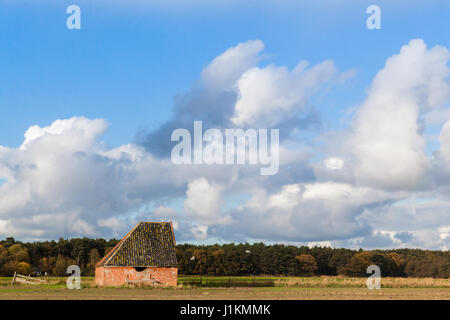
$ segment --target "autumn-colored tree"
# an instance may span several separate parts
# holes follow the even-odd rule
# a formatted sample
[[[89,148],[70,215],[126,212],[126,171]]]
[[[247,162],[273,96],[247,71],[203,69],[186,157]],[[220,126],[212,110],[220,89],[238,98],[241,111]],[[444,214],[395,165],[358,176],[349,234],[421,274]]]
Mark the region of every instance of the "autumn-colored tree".
[[[2,245],[0,245],[0,268],[6,263],[9,261],[9,257],[8,250]]]
[[[39,260],[39,267],[43,273],[45,273],[48,275],[52,274],[54,266],[53,261],[53,259],[50,259],[46,257],[44,257]]]
[[[208,245],[178,244],[176,248],[176,252],[180,274],[227,275],[263,274],[270,275],[297,275],[302,273],[299,266],[300,262],[294,258],[305,254],[314,257],[318,268],[314,273],[322,275],[333,275],[340,274],[367,277],[366,271],[368,265],[375,264],[381,268],[382,276],[435,277],[446,278],[450,277],[450,251],[410,249],[380,250],[369,251],[320,247],[313,247],[276,244],[271,245],[262,243],[236,243]],[[119,240],[113,239],[109,240],[84,238],[63,239],[47,241],[22,242],[11,237],[0,241],[0,276],[11,276],[19,268],[24,268],[17,265],[21,262],[28,263],[32,269],[37,268],[52,276],[56,270],[60,276],[66,276],[67,265],[75,264],[80,266],[82,275],[93,274],[92,266],[98,258],[94,248],[102,257],[117,244]]]
[[[22,245],[19,243],[15,243],[17,244],[14,244],[8,247],[8,251],[10,255],[14,255],[15,254],[23,249]]]
[[[365,276],[367,271],[367,267],[372,264],[371,263],[371,257],[370,253],[366,251],[362,251],[354,255],[351,259],[349,265],[349,272],[354,276]]]
[[[389,257],[392,262],[392,267],[389,274],[393,276],[404,276],[404,270],[406,263],[406,262],[399,254],[395,252],[392,252],[388,254]]]
[[[311,275],[315,273],[318,269],[318,265],[316,260],[312,255],[306,254],[301,254],[301,255],[294,257],[297,261],[300,273],[306,275]]]
[[[11,259],[17,262],[25,262],[29,263],[30,261],[28,250],[25,248],[20,244],[14,244],[8,248],[8,251],[11,257]]]
[[[15,271],[19,274],[25,275],[29,275],[31,272],[31,265],[26,262],[18,262],[16,266],[15,265],[16,270]]]
[[[65,276],[66,274],[66,258],[62,255],[58,255],[58,257],[56,261],[55,266],[52,271],[53,271],[53,274],[59,276]]]
[[[17,265],[18,263],[14,261],[9,261],[2,266],[1,271],[2,275],[7,276],[12,276],[15,274],[13,273],[17,271]]]

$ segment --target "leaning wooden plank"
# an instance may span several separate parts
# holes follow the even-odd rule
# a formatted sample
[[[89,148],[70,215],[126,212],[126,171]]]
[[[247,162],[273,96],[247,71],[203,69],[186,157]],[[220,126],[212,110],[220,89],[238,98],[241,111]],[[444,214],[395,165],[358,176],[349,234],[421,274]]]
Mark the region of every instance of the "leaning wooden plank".
[[[14,276],[13,280],[13,284],[15,283],[34,284],[38,284],[47,283],[47,281],[45,280],[29,277],[15,273]]]
[[[17,275],[18,278],[27,279],[25,280],[39,282],[43,283],[47,283],[47,281],[42,279],[35,278],[22,275]]]

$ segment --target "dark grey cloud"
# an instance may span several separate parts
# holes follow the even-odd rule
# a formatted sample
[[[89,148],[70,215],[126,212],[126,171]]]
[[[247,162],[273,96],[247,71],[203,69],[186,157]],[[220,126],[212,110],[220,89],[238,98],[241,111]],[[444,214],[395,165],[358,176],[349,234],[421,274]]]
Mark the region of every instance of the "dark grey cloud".
[[[409,232],[399,232],[395,234],[395,238],[396,238],[405,243],[410,242],[413,240],[413,234]]]
[[[174,113],[173,117],[158,128],[149,132],[144,130],[137,133],[137,143],[143,146],[150,153],[160,158],[170,157],[171,150],[177,142],[171,142],[171,135],[174,130],[180,128],[188,129],[193,137],[193,125],[196,120],[202,121],[204,131],[210,128],[227,128],[231,126],[229,120],[234,111],[234,107],[237,97],[236,92],[230,91],[224,91],[220,92],[204,89],[198,89],[193,92],[174,98]]]

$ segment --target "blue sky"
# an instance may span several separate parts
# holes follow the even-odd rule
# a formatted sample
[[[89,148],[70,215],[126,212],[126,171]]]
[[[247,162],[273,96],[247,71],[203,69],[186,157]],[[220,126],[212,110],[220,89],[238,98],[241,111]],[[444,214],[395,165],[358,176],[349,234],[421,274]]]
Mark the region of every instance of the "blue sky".
[[[351,107],[364,98],[364,90],[389,56],[412,38],[423,38],[430,47],[437,44],[449,46],[450,39],[442,34],[449,26],[449,8],[444,1],[411,2],[401,1],[349,1],[340,6],[334,1],[308,1],[301,5],[293,1],[254,1],[242,6],[238,1],[218,1],[215,5],[206,0],[183,4],[171,0],[165,4],[140,1],[41,1],[1,1],[0,22],[0,36],[4,44],[0,54],[2,63],[0,100],[4,110],[0,125],[0,144],[8,146],[17,146],[22,142],[24,131],[32,124],[46,125],[57,119],[77,115],[106,118],[112,126],[103,139],[110,145],[115,146],[132,141],[137,130],[156,127],[170,116],[174,96],[187,91],[198,78],[202,68],[217,55],[233,45],[251,39],[260,39],[265,43],[267,58],[264,62],[293,67],[303,58],[314,64],[326,59],[333,59],[340,70],[357,69],[357,77],[341,91],[322,101],[327,110],[324,116],[331,122],[338,116],[339,110]],[[382,9],[382,30],[368,30],[365,26],[367,5],[379,3]],[[67,5],[78,3],[82,11],[82,30],[68,30],[65,26]]]
[[[109,237],[120,235],[138,219],[171,219],[179,221],[178,238],[187,241],[240,241],[255,240],[306,243],[319,241],[338,246],[362,246],[375,243],[391,246],[415,246],[447,249],[449,238],[447,184],[444,180],[445,148],[439,151],[445,135],[444,127],[450,100],[443,98],[434,108],[440,111],[433,113],[418,103],[420,109],[413,124],[418,124],[420,134],[410,139],[412,152],[422,146],[431,164],[424,170],[413,187],[396,179],[394,171],[392,181],[379,180],[380,173],[366,169],[372,159],[358,148],[368,143],[377,144],[373,137],[360,138],[357,133],[372,125],[364,110],[372,104],[370,89],[381,69],[396,79],[395,72],[386,67],[386,61],[405,46],[422,53],[421,44],[409,42],[421,38],[426,45],[423,64],[416,67],[426,76],[434,71],[444,84],[449,78],[432,67],[434,46],[450,48],[450,5],[445,0],[417,1],[248,1],[150,1],[86,1],[48,1],[0,0],[0,107],[0,235],[12,234],[25,239],[40,239],[88,235]],[[300,129],[299,137],[289,131],[283,145],[292,151],[292,158],[276,177],[264,179],[242,172],[183,169],[178,180],[173,177],[152,139],[183,119],[193,120],[195,101],[212,97],[201,88],[207,85],[202,72],[213,60],[237,46],[258,39],[265,46],[257,52],[258,68],[269,71],[271,65],[293,70],[300,61],[307,60],[312,68],[328,60],[333,60],[336,72],[329,80],[321,80],[316,92],[293,108],[292,118],[308,111],[316,115],[318,127]],[[271,232],[264,223],[244,231],[242,225],[257,218],[252,201],[269,204],[291,196],[305,201],[278,213],[280,220],[299,218],[311,210],[317,213],[317,219],[302,218],[311,223],[309,236],[288,232]],[[74,139],[73,149],[52,140],[36,143],[36,151],[23,151],[24,134],[31,127],[52,128],[55,120],[66,120],[78,116],[74,122],[64,122],[61,139]],[[307,200],[309,190],[315,195],[330,189],[330,202],[344,191],[366,200],[343,205],[342,212],[326,215]],[[66,8],[73,3],[81,7],[81,30],[66,29]],[[366,8],[373,3],[381,8],[381,30],[368,30]],[[411,201],[417,203],[416,225],[399,226]],[[320,167],[323,160],[339,158],[346,164],[340,173]],[[212,194],[205,209],[196,207],[197,192]],[[414,234],[410,243],[401,243],[394,234],[404,232]],[[202,210],[217,211],[217,219],[205,218]],[[69,158],[73,165],[74,177],[63,169]],[[73,179],[69,186],[59,187],[57,180]],[[44,170],[38,176],[18,167]],[[379,165],[388,164],[383,174],[396,165],[382,159]],[[422,154],[412,166],[413,171],[422,165]],[[264,219],[274,219],[274,210],[263,213]],[[277,125],[287,128],[290,124],[288,116]],[[445,95],[445,86],[428,90]],[[101,193],[95,201],[85,189]],[[7,203],[7,197],[19,198],[16,204]],[[67,222],[79,228],[67,232]],[[319,222],[322,218],[330,224],[321,228]],[[124,160],[117,155],[119,151],[130,157]],[[69,131],[79,125],[85,132]],[[43,153],[59,155],[48,160]],[[79,160],[80,151],[90,160]],[[437,57],[445,64],[445,52]],[[401,146],[390,148],[393,156]],[[425,145],[415,145],[424,136]],[[347,224],[338,227],[340,218]],[[381,133],[390,127],[378,127]],[[409,53],[400,55],[407,61]],[[216,110],[222,118],[225,111]],[[437,213],[431,219],[430,210]]]

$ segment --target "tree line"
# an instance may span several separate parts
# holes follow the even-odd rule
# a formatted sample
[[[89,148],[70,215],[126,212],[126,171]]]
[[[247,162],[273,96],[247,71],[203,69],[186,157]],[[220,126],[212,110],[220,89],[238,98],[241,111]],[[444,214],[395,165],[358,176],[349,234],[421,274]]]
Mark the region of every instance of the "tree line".
[[[425,277],[450,278],[450,253],[446,251],[436,251],[416,249],[368,250],[356,250],[341,248],[295,246],[278,244],[270,245],[262,243],[250,244],[246,243],[236,244],[204,245],[180,244],[176,247],[179,273],[186,275],[208,275],[227,276],[250,275],[274,275],[297,276],[326,275],[367,276],[366,270],[369,265],[376,265],[380,267],[382,276],[403,277]],[[108,240],[84,238],[60,239],[56,241],[22,242],[10,237],[0,241],[0,276],[11,276],[15,272],[22,274],[66,276],[67,267],[74,264],[80,266],[82,275],[94,275],[96,263],[118,243],[117,239]]]

